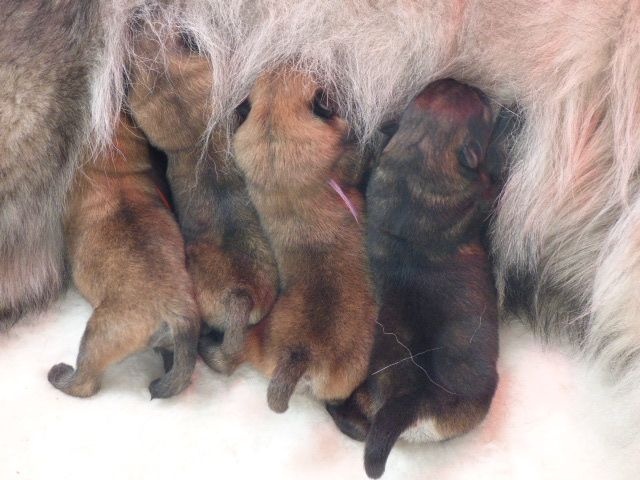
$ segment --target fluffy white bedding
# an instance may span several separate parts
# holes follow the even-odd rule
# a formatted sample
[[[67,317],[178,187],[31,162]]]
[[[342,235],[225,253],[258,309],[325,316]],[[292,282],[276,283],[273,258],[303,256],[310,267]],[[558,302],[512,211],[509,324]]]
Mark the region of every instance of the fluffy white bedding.
[[[93,399],[73,399],[54,389],[46,380],[49,367],[61,361],[73,364],[82,333],[91,309],[74,290],[46,313],[18,324],[8,335],[0,336],[0,479],[186,479],[191,478],[364,479],[362,444],[348,439],[337,430],[322,405],[303,395],[294,395],[288,412],[277,416],[266,405],[266,380],[245,367],[229,378],[211,372],[199,361],[190,389],[172,400],[150,400],[146,385],[161,372],[161,359],[152,352],[128,360],[108,371],[101,390]],[[488,417],[476,431],[460,439],[439,444],[398,444],[391,453],[383,479],[552,479],[611,480],[640,478],[640,384],[634,392],[624,394],[604,381],[592,365],[578,359],[562,346],[543,347],[523,326],[511,325],[501,328],[500,386]]]

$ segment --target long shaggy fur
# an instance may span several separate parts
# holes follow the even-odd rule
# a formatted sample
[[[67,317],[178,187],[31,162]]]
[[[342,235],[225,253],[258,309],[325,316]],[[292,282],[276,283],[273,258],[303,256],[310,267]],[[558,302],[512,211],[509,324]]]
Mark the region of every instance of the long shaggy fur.
[[[357,135],[365,142],[383,120],[394,116],[430,81],[448,76],[481,88],[496,102],[506,105],[517,104],[525,122],[514,144],[513,159],[493,230],[498,282],[508,306],[526,311],[540,333],[566,332],[590,354],[597,354],[621,368],[628,364],[640,346],[640,298],[636,289],[640,275],[640,235],[636,226],[640,210],[640,194],[637,171],[640,155],[640,0],[588,0],[579,4],[569,0],[418,0],[378,1],[309,0],[194,0],[188,1],[101,0],[101,24],[94,28],[103,42],[102,50],[92,57],[91,89],[94,144],[106,144],[124,91],[126,63],[140,60],[131,56],[130,31],[147,18],[161,19],[161,26],[186,31],[200,50],[210,58],[214,72],[225,72],[213,81],[211,127],[224,120],[243,99],[260,72],[288,60],[311,72],[333,97]],[[525,297],[512,294],[519,285],[530,293]],[[16,248],[8,254],[5,247],[3,259],[15,257]],[[44,195],[39,195],[36,205],[44,205]]]
[[[95,43],[90,34],[99,34],[98,5],[93,1],[82,2],[62,1],[51,2],[31,0],[20,2],[3,2],[0,8],[0,331],[11,325],[22,315],[46,304],[57,296],[63,282],[63,247],[61,219],[64,198],[74,170],[78,164],[78,151],[89,128],[90,80],[91,60],[95,53]]]

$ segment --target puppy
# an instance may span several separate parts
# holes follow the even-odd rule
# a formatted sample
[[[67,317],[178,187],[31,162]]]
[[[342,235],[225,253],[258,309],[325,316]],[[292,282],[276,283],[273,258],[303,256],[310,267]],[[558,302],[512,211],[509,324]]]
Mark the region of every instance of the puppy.
[[[200,343],[200,354],[210,367],[228,373],[237,365],[244,342],[244,333],[247,327],[260,321],[270,310],[277,296],[278,274],[272,252],[247,193],[241,173],[226,153],[228,140],[220,128],[213,132],[207,143],[203,144],[210,112],[209,97],[212,85],[212,70],[207,59],[193,51],[193,45],[185,36],[174,35],[163,45],[164,57],[160,60],[151,60],[160,47],[158,40],[143,29],[136,44],[139,61],[133,68],[133,80],[128,99],[134,117],[153,145],[168,154],[167,174],[176,212],[185,241],[188,269],[194,283],[197,301],[206,326],[224,332],[222,348],[218,349],[210,336],[202,336]]]
[[[341,431],[354,438],[366,441],[365,470],[371,478],[382,476],[390,449],[402,433],[407,439],[437,441],[460,435],[470,430],[483,419],[490,405],[497,383],[498,330],[496,296],[489,259],[481,238],[482,223],[495,196],[485,159],[492,131],[493,115],[486,98],[477,90],[449,79],[429,85],[415,98],[402,115],[397,132],[386,147],[367,189],[367,246],[380,307],[379,326],[367,379],[344,404],[327,406]]]
[[[151,383],[149,389],[153,398],[164,398],[177,394],[187,387],[196,362],[199,321],[191,283],[185,266],[184,245],[177,225],[153,180],[148,145],[144,137],[123,113],[118,124],[113,148],[95,161],[87,164],[77,177],[70,196],[66,235],[69,259],[74,283],[94,308],[81,342],[76,370],[65,364],[57,364],[49,372],[49,381],[57,388],[70,395],[81,397],[91,396],[99,390],[101,376],[107,367],[138,351],[152,347],[166,348],[173,351],[172,365],[165,375]]]
[[[244,173],[248,189],[274,252],[280,277],[280,295],[266,324],[251,332],[244,356],[271,378],[268,390],[268,404],[273,411],[284,412],[299,380],[304,376],[316,397],[327,400],[346,399],[366,376],[377,311],[364,248],[362,211],[364,199],[355,187],[359,179],[362,159],[349,138],[349,126],[337,115],[323,92],[309,75],[283,67],[260,76],[242,108],[247,117],[236,132],[233,143],[237,164]]]

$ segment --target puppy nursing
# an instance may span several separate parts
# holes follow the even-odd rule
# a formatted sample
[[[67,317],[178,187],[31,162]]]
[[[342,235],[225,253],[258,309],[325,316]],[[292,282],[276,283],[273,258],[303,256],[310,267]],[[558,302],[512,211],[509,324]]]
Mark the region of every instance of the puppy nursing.
[[[149,386],[152,397],[164,398],[177,394],[188,385],[196,362],[199,321],[191,284],[185,267],[184,248],[178,225],[165,205],[153,180],[149,149],[145,138],[123,114],[117,128],[114,147],[98,159],[87,163],[78,175],[70,196],[66,233],[68,253],[74,283],[94,308],[81,342],[76,369],[63,363],[55,366],[49,371],[49,381],[57,388],[72,396],[89,397],[98,391],[102,374],[108,366],[136,352],[153,346],[173,351],[173,361],[168,372]]]
[[[496,389],[497,329],[495,289],[481,231],[494,195],[485,162],[493,125],[493,114],[481,92],[452,81],[440,81],[426,88],[407,109],[371,177],[367,192],[366,243],[363,195],[359,191],[366,161],[349,135],[349,128],[311,76],[286,67],[262,74],[239,111],[241,123],[233,139],[235,163],[225,154],[227,137],[218,129],[205,139],[212,74],[207,58],[193,53],[178,35],[163,45],[163,64],[153,68],[133,63],[128,103],[137,126],[123,114],[113,151],[87,167],[73,190],[67,231],[74,282],[96,308],[82,342],[76,371],[63,363],[52,368],[48,379],[58,388],[77,397],[96,393],[102,372],[110,364],[146,347],[174,347],[174,360],[168,373],[149,387],[154,397],[167,397],[185,388],[194,366],[199,311],[207,326],[225,333],[221,344],[204,335],[199,350],[208,366],[228,373],[245,359],[271,378],[267,396],[271,410],[283,412],[301,379],[323,401],[343,433],[366,441],[365,466],[369,476],[380,477],[392,446],[399,437],[438,441],[467,432],[484,418]],[[148,147],[144,135],[168,156],[167,176],[185,245],[151,178]],[[136,45],[138,58],[152,58],[158,42],[142,35]],[[140,305],[138,298],[152,298]]]
[[[492,130],[492,113],[484,96],[475,89],[447,80],[430,85],[408,107],[401,118],[398,130],[385,149],[367,190],[368,225],[367,245],[381,309],[378,333],[367,379],[344,405],[327,407],[341,430],[352,437],[366,441],[365,467],[369,476],[378,477],[383,473],[387,457],[394,443],[404,431],[405,438],[438,441],[465,433],[479,423],[487,412],[497,384],[498,329],[494,285],[487,253],[483,248],[480,234],[483,220],[492,201],[491,184],[485,165],[485,156]]]
[[[245,176],[247,187],[274,252],[280,277],[280,295],[265,323],[252,330],[245,352],[246,358],[271,378],[268,390],[268,404],[275,412],[282,412],[288,408],[289,399],[300,379],[305,378],[317,399],[332,400],[346,399],[366,375],[377,314],[364,246],[362,218],[358,218],[363,208],[362,195],[352,186],[358,183],[351,168],[361,160],[349,140],[347,124],[334,113],[325,96],[310,76],[286,68],[262,74],[257,81],[243,109],[249,113],[234,137],[235,160]]]
[[[128,99],[134,117],[153,145],[166,153],[168,158],[167,178],[171,188],[176,212],[185,241],[188,269],[194,283],[197,300],[203,320],[210,327],[225,333],[221,349],[207,335],[200,339],[200,353],[207,364],[217,370],[230,372],[237,364],[244,342],[244,332],[248,325],[257,323],[269,312],[277,294],[277,269],[269,246],[260,226],[256,212],[248,197],[241,173],[225,153],[227,138],[219,131],[214,131],[207,145],[203,143],[210,111],[208,101],[211,90],[212,74],[210,65],[206,58],[190,51],[182,36],[175,35],[163,45],[164,57],[153,65],[136,65],[133,70],[133,83]],[[157,40],[143,33],[137,41],[137,54],[144,59],[152,59],[160,47]]]

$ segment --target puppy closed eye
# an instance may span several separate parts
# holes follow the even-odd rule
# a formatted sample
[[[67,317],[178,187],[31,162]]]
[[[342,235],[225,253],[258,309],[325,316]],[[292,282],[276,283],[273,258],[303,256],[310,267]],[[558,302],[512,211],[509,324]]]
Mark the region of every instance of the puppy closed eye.
[[[476,141],[472,141],[465,145],[459,150],[458,155],[458,160],[460,165],[466,170],[472,172],[477,172],[482,157],[483,151],[482,147]]]
[[[241,125],[247,118],[251,110],[251,104],[248,98],[246,98],[241,104],[236,107],[236,114],[238,115],[239,125]]]
[[[334,105],[330,102],[328,97],[325,91],[321,89],[317,89],[316,93],[312,102],[312,110],[313,114],[320,118],[324,120],[329,120],[333,118],[336,114],[336,110]]]

